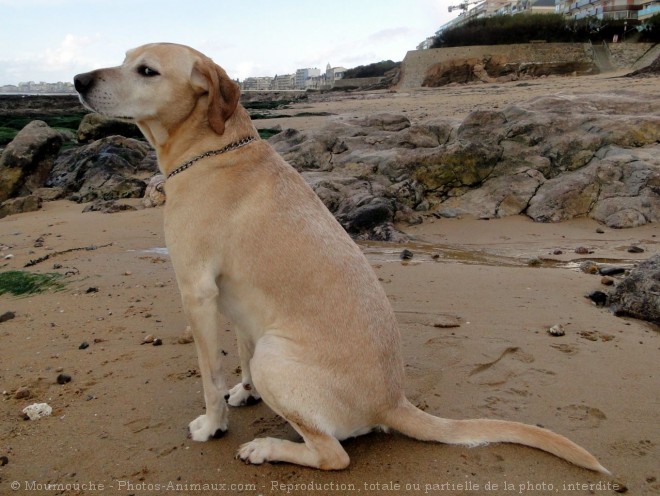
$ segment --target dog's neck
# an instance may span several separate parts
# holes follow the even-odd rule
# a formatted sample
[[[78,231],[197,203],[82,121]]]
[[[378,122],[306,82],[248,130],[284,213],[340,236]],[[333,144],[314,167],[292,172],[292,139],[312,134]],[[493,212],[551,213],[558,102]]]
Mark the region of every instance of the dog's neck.
[[[150,143],[156,150],[160,171],[166,176],[179,165],[199,154],[199,149],[203,152],[219,149],[250,136],[258,136],[258,132],[252,124],[248,115],[244,108],[240,104],[225,124],[225,132],[221,135],[216,134],[209,126],[207,122],[200,122],[192,123],[187,121],[170,130],[157,120],[147,120],[136,123]],[[193,144],[195,152],[191,151]]]

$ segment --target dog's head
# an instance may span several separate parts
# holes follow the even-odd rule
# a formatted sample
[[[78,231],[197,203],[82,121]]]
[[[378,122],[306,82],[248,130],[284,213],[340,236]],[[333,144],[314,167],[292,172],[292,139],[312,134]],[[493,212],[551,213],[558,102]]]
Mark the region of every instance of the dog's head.
[[[174,129],[194,114],[206,119],[210,128],[218,134],[223,134],[226,120],[233,114],[237,106],[240,94],[239,86],[228,77],[224,70],[203,54],[186,46],[166,43],[145,45],[128,51],[122,66],[100,69],[75,76],[74,83],[83,104],[91,110],[110,117],[129,119],[140,125],[156,122],[168,130]]]

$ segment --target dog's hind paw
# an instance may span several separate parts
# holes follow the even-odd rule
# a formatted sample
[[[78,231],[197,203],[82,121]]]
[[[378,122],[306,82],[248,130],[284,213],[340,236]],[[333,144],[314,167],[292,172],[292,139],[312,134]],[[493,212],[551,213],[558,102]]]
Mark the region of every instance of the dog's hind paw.
[[[207,415],[202,415],[193,420],[189,425],[189,436],[192,440],[200,442],[205,442],[213,438],[217,439],[224,436],[227,430],[227,425],[217,425],[209,419]]]
[[[261,399],[260,395],[252,385],[240,383],[233,387],[225,398],[230,406],[236,407],[243,406],[249,406],[258,403]]]
[[[252,441],[241,445],[236,454],[236,458],[239,458],[247,463],[254,464],[262,464],[269,461],[271,455],[273,443],[280,441],[272,438],[257,438]]]

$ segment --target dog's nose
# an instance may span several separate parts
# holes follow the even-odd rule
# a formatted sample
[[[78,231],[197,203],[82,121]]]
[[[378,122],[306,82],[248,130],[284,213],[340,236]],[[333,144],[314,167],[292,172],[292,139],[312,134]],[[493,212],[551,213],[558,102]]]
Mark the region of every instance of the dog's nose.
[[[87,73],[79,74],[74,77],[74,85],[77,92],[82,94],[89,90],[93,85],[95,79],[92,71]]]

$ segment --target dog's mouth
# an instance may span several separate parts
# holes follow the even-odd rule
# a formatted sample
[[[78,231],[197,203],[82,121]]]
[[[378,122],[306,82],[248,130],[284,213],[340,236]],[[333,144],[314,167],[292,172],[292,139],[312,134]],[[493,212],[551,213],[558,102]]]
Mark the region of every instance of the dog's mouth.
[[[101,108],[96,108],[86,100],[82,93],[78,93],[80,103],[88,110],[95,113],[102,115],[106,117],[114,119],[127,121],[134,122],[134,118],[132,117],[120,115],[114,115],[105,111]]]

